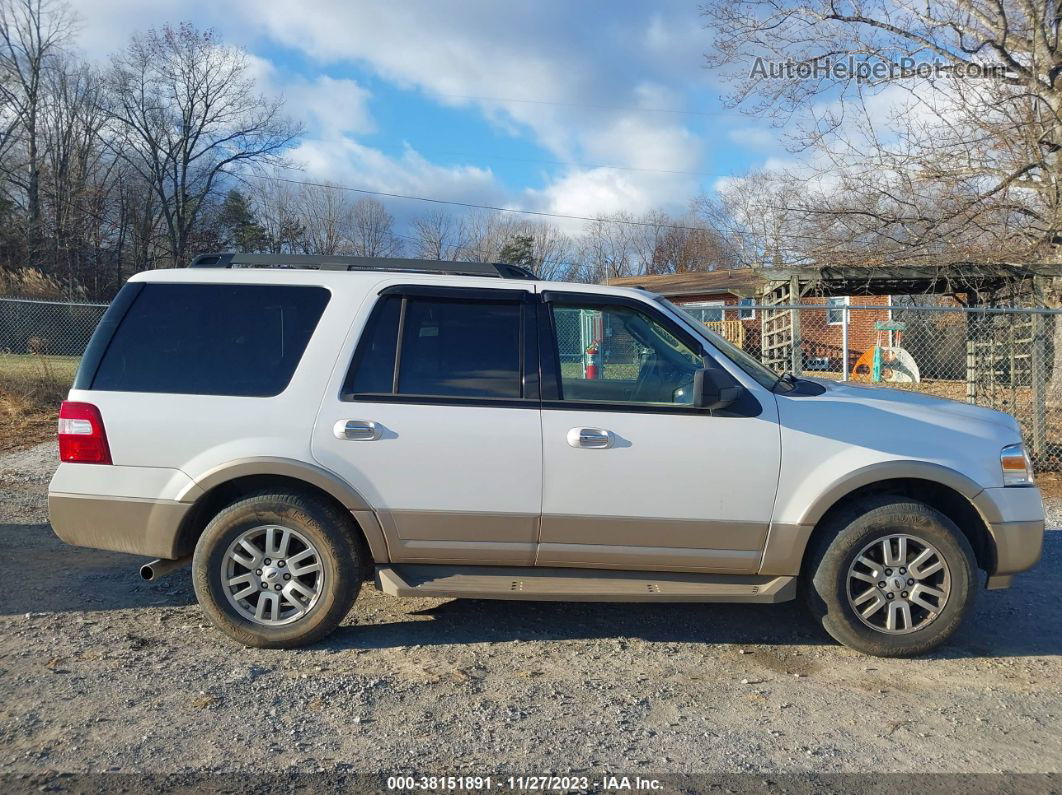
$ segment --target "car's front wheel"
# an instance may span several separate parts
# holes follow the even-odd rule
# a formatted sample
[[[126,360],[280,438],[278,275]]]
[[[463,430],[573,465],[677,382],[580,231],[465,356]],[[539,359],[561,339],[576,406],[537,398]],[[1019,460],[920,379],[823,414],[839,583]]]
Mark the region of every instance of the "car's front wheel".
[[[976,581],[975,557],[967,539],[949,518],[926,504],[902,497],[876,497],[852,506],[829,521],[817,536],[805,564],[803,582],[804,596],[813,615],[833,638],[866,654],[894,657],[926,653],[944,642],[957,630],[973,599]]]
[[[288,493],[262,493],[243,498],[220,511],[208,524],[198,542],[193,559],[193,580],[197,598],[209,618],[220,630],[244,645],[265,648],[290,648],[308,644],[329,634],[347,615],[360,589],[361,559],[350,517],[323,501],[310,496]]]

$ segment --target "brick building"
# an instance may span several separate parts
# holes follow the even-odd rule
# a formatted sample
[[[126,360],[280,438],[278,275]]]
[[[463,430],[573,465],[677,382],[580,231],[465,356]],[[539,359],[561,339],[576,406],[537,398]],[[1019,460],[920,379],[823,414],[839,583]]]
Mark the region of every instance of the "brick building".
[[[766,310],[754,307],[775,303],[770,297],[772,285],[780,280],[773,272],[762,269],[741,269],[635,277],[609,280],[610,286],[639,286],[664,296],[752,355],[764,358],[764,315]],[[803,370],[840,370],[845,338],[843,306],[887,306],[892,302],[889,295],[804,295],[799,300],[800,305],[823,305],[822,311],[800,310],[801,361]],[[880,310],[853,310],[848,312],[847,349],[850,367],[864,351],[874,346],[877,337],[876,322],[890,320],[890,311],[884,308]]]

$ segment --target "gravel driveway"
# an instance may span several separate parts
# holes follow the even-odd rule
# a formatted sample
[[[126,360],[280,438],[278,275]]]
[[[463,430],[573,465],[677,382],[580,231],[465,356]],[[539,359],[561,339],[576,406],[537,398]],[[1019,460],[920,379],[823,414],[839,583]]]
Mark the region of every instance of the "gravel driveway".
[[[187,774],[273,770],[458,773],[617,771],[628,773],[861,771],[1058,772],[1062,748],[1062,531],[1048,532],[1043,562],[1009,591],[983,594],[961,634],[929,659],[876,660],[835,645],[807,622],[799,605],[614,605],[392,599],[366,586],[343,628],[322,644],[300,652],[240,649],[207,625],[197,606],[186,570],[148,585],[137,578],[138,558],[65,546],[49,532],[44,494],[56,455],[49,444],[0,458],[0,584],[0,778],[17,782],[17,775],[114,771]],[[1062,504],[1054,500],[1051,525],[1062,524]]]

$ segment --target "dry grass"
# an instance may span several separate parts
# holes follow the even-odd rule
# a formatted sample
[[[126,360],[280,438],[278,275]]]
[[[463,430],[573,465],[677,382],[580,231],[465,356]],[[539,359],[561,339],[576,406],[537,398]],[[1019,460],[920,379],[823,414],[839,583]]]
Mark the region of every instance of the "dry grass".
[[[78,359],[71,357],[49,357],[29,355],[0,355],[0,451],[19,449],[44,441],[54,436],[58,409],[72,382]]]

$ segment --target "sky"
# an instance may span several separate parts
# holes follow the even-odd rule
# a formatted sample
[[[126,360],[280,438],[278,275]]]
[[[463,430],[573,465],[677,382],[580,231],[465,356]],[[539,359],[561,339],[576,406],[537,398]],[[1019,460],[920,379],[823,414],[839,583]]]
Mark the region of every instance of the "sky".
[[[724,106],[720,76],[705,69],[703,56],[712,43],[694,0],[637,1],[402,0],[75,0],[72,4],[80,19],[79,47],[88,58],[103,62],[135,32],[183,20],[219,31],[227,42],[247,50],[261,91],[284,96],[287,113],[305,123],[305,134],[289,156],[303,169],[300,177],[371,190],[572,215],[597,216],[623,210],[636,214],[657,208],[681,215],[694,195],[713,192],[722,181],[783,157],[785,149],[771,126]],[[403,217],[431,206],[394,199],[385,203]]]

